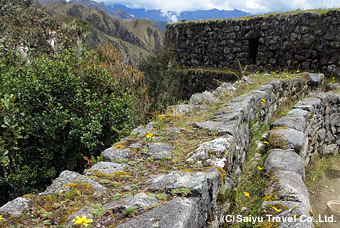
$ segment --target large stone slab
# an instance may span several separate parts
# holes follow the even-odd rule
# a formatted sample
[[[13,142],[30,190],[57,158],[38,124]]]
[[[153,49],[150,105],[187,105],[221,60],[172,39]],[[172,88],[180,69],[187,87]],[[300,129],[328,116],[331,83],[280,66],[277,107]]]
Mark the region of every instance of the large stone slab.
[[[302,115],[298,116],[284,116],[276,120],[271,124],[271,128],[280,127],[288,127],[299,131],[304,132],[306,128],[306,122],[307,122],[306,118]]]
[[[275,172],[274,177],[273,177],[269,187],[264,192],[268,195],[275,193],[281,200],[285,201],[302,202],[307,208],[311,210],[309,199],[309,194],[307,189],[302,179],[301,175],[294,172],[288,171],[280,170]]]
[[[202,217],[199,216],[198,209],[198,200],[194,198],[185,198],[183,199],[179,198],[175,199],[165,203],[158,207],[144,213],[137,218],[130,219],[129,221],[123,224],[118,225],[117,228],[157,228],[155,227],[164,228],[183,228],[204,227],[206,226],[205,222]]]
[[[286,150],[278,149],[273,149],[269,151],[269,154],[265,162],[264,167],[267,171],[272,172],[276,171],[277,170],[282,170],[294,172],[298,174],[302,177],[303,181],[305,178],[305,171],[303,162],[301,156],[295,153],[295,151],[291,149]]]
[[[197,93],[192,95],[189,101],[190,104],[194,105],[198,105],[207,104],[215,103],[219,100],[210,92],[206,91],[202,93]]]
[[[138,194],[114,201],[104,205],[103,207],[107,209],[119,209],[124,211],[125,210],[131,207],[138,208],[146,208],[151,207],[160,203],[159,202],[155,197],[148,196],[147,194],[143,193],[138,193]]]
[[[305,99],[301,101],[300,101],[293,107],[294,109],[297,108],[305,110],[309,112],[313,112],[315,109],[319,109],[321,106],[321,100],[318,98],[312,98],[310,97]]]
[[[219,184],[219,180],[221,179],[221,174],[215,169],[210,170],[212,171],[206,172],[192,172],[174,171],[167,174],[161,174],[153,176],[148,180],[151,184],[148,189],[157,190],[164,190],[170,193],[172,189],[179,189],[183,188],[190,189],[193,195],[198,196],[209,195],[208,191],[215,191]]]
[[[117,149],[113,147],[111,147],[103,151],[103,156],[106,161],[113,161],[121,159],[130,158],[133,152],[129,149]]]
[[[304,158],[306,156],[308,144],[308,140],[304,133],[296,130],[294,129],[288,128],[286,129],[274,129],[270,131],[269,138],[269,144],[271,148],[289,149],[293,149]]]
[[[228,170],[232,162],[232,140],[233,140],[232,136],[228,136],[230,137],[221,137],[208,142],[206,142],[202,144],[194,151],[188,154],[189,159],[188,157],[187,161],[189,162],[193,162],[195,161],[199,163],[202,163],[208,166],[215,166],[223,168],[227,170]]]
[[[264,211],[266,213],[271,212],[277,214],[276,217],[282,218],[281,222],[278,227],[281,228],[314,228],[314,226],[313,222],[308,222],[306,221],[307,217],[309,220],[314,221],[310,212],[311,212],[310,208],[306,207],[303,203],[288,201],[264,201],[261,207]],[[279,210],[281,210],[281,211],[278,215],[274,208],[272,207],[274,207]],[[289,221],[288,218],[292,218],[290,219],[294,221]],[[284,221],[283,218],[287,218]]]
[[[212,131],[216,131],[220,133],[221,134],[228,134],[233,135],[235,131],[236,125],[237,127],[237,122],[235,121],[225,121],[221,120],[223,121],[213,121],[197,122],[193,124],[194,126],[199,128],[206,129]]]
[[[11,215],[16,216],[20,215],[28,206],[28,204],[30,200],[23,197],[19,197],[15,199],[11,201],[10,201],[1,207],[0,208],[0,214],[6,212],[10,213]]]
[[[73,183],[83,183],[88,184],[92,187],[94,191],[94,195],[98,195],[105,192],[106,191],[105,187],[90,179],[85,176],[75,172],[66,170],[60,174],[58,178],[56,178],[50,186],[48,186],[46,190],[42,193],[40,193],[41,195],[50,194],[56,194],[63,191],[67,191],[70,189],[66,186],[65,188],[65,185]]]
[[[148,149],[148,153],[152,156],[157,160],[163,159],[164,158],[168,158],[169,160],[172,156],[174,149],[173,147],[168,144],[164,143],[150,143],[147,145]]]
[[[117,171],[123,171],[126,166],[128,165],[124,164],[109,162],[100,162],[98,163],[97,163],[93,166],[90,169],[86,170],[86,175],[89,175],[95,171],[99,171],[104,173],[107,174],[111,174]]]

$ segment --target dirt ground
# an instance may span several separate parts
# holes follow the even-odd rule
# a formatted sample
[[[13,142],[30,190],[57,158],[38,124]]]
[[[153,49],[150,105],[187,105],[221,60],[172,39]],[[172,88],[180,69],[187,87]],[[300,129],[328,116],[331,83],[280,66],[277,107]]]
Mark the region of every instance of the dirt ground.
[[[326,207],[326,203],[330,200],[340,200],[340,159],[338,159],[333,165],[331,169],[327,171],[325,177],[321,179],[317,180],[315,180],[315,183],[312,189],[309,193],[310,195],[310,201],[315,217],[319,217],[317,216],[325,211]]]

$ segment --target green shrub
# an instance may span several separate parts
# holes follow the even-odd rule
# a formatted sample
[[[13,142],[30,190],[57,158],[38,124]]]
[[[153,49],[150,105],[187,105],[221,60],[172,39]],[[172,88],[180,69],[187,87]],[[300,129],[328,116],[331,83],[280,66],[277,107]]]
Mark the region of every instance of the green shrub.
[[[2,168],[0,172],[0,183],[1,195],[9,195],[13,197],[36,190],[40,191],[60,172],[65,169],[74,170],[81,170],[85,164],[83,157],[98,156],[103,149],[111,146],[118,138],[124,136],[143,119],[135,110],[133,97],[130,89],[119,86],[114,76],[105,71],[103,67],[99,66],[97,59],[86,54],[79,58],[77,54],[71,51],[66,51],[52,59],[44,55],[31,60],[30,64],[21,65],[17,64],[7,65],[5,60],[0,60],[0,96],[1,100],[0,107],[0,160]]]
[[[165,50],[150,56],[140,64],[139,68],[144,74],[144,79],[147,86],[150,102],[150,107],[152,111],[159,110],[165,110],[168,105],[174,104],[182,98],[183,90],[185,85],[182,83],[182,79],[184,76],[183,72],[181,72],[179,66],[172,60],[171,55],[168,51]]]

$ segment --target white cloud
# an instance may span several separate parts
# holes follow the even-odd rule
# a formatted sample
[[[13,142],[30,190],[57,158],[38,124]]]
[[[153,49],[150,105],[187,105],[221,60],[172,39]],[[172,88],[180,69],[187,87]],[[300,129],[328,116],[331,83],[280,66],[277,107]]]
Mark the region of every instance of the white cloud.
[[[261,13],[280,10],[281,11],[293,10],[298,9],[325,8],[329,8],[340,7],[340,0],[235,0],[167,0],[124,0],[94,0],[97,1],[104,1],[105,3],[116,4],[120,4],[125,5],[132,8],[142,8],[140,7],[151,9],[162,9],[163,12],[170,11],[174,11],[178,13],[182,11],[199,10],[205,10],[214,8],[221,9],[229,10],[233,9],[237,9],[252,13]],[[175,15],[171,15],[172,17]]]

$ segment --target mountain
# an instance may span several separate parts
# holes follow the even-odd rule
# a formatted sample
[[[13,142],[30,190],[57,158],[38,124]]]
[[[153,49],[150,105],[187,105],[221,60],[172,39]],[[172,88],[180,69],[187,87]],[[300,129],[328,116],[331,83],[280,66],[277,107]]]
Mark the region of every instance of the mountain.
[[[98,44],[113,43],[127,56],[130,63],[133,64],[138,62],[142,58],[144,58],[151,53],[153,53],[160,49],[163,45],[164,33],[149,20],[144,19],[126,20],[120,20],[111,16],[105,12],[105,5],[100,3],[94,5],[90,8],[83,6],[83,4],[79,4],[79,2],[83,2],[91,3],[91,1],[78,0],[77,3],[68,3],[64,1],[50,2],[41,6],[51,15],[58,18],[74,17],[78,18],[88,23],[92,26],[92,30],[85,41],[90,47],[95,48]]]
[[[185,11],[180,14],[180,18],[178,19],[182,20],[184,19],[188,21],[191,20],[195,20],[204,19],[202,20],[209,19],[213,19],[234,18],[247,16],[251,15],[250,14],[240,10],[234,9],[236,10],[224,10],[213,9],[209,10],[205,10],[189,11]]]
[[[160,10],[149,10],[142,8],[135,9],[129,8],[123,5],[107,5],[107,8],[114,10],[122,10],[132,15],[137,18],[145,18],[150,19],[154,21],[164,21],[168,22],[172,21],[188,20],[211,19],[216,18],[214,19],[219,19],[237,17],[249,16],[250,14],[246,12],[237,9],[233,10],[221,10],[215,9],[207,10],[185,11],[181,12],[179,15],[172,11],[165,12]]]

